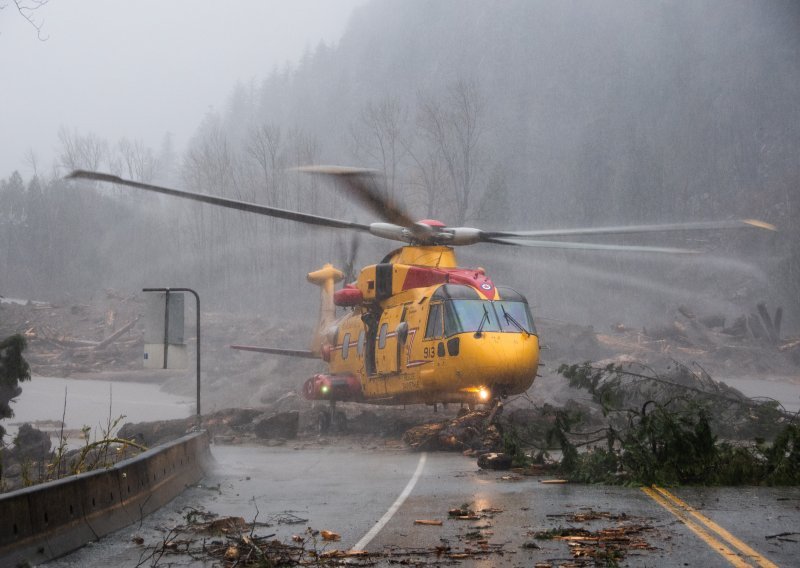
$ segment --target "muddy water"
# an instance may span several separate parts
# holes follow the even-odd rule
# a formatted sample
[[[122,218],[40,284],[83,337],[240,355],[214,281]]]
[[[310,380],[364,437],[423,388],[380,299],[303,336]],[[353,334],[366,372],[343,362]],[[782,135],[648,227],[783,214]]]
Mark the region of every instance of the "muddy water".
[[[62,415],[70,444],[79,443],[78,432],[85,426],[89,426],[94,434],[99,434],[108,429],[109,418],[112,422],[122,415],[126,416],[118,423],[152,421],[186,417],[194,413],[194,401],[161,392],[157,384],[56,378],[48,377],[33,377],[31,381],[22,383],[22,394],[11,405],[15,416],[2,422],[10,435],[5,438],[6,443],[10,442],[21,424],[28,422],[34,423],[39,429],[52,432],[58,438]]]

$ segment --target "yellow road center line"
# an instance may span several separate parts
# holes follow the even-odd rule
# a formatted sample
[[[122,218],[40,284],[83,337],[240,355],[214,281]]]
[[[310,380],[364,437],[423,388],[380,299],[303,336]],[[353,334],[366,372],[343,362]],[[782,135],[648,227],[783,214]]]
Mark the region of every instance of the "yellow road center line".
[[[675,516],[691,530],[713,550],[719,554],[731,564],[737,568],[752,568],[752,566],[743,560],[739,555],[717,539],[687,516],[686,513],[668,501],[653,489],[646,487],[641,487],[642,491],[659,504]]]
[[[732,546],[748,557],[759,566],[763,568],[778,568],[778,566],[709,518],[704,515],[670,492],[663,488],[654,485],[653,489],[669,500],[681,509],[687,512]]]

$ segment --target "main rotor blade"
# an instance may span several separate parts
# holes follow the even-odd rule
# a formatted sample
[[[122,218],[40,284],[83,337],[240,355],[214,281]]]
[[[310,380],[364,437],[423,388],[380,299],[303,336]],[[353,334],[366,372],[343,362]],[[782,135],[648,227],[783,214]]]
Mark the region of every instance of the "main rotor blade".
[[[319,359],[320,355],[312,351],[306,350],[301,350],[277,348],[242,345],[230,345],[230,348],[236,350],[275,354],[302,358]]]
[[[319,175],[330,176],[342,181],[351,195],[367,208],[387,222],[409,228],[413,226],[415,222],[402,207],[387,196],[381,195],[377,187],[380,177],[377,171],[367,169],[337,166],[306,166],[297,168],[297,171]]]
[[[542,237],[578,236],[587,235],[608,235],[658,232],[677,232],[701,230],[756,228],[776,231],[776,226],[762,221],[751,219],[738,220],[684,223],[619,226],[590,228],[558,229],[527,231],[498,231],[494,232],[484,231],[484,235],[489,238],[519,238]]]
[[[703,251],[675,248],[643,246],[621,245],[588,243],[553,241],[503,238],[490,237],[483,239],[483,241],[497,244],[501,244],[530,247],[587,250],[598,250],[628,252],[662,253],[669,254],[699,254]]]
[[[104,173],[80,170],[76,170],[65,177],[69,179],[84,179],[107,182],[146,190],[233,209],[320,226],[351,229],[365,232],[369,232],[369,226],[357,223],[344,221],[326,217],[303,213],[204,194],[174,189],[127,180],[114,175]]]

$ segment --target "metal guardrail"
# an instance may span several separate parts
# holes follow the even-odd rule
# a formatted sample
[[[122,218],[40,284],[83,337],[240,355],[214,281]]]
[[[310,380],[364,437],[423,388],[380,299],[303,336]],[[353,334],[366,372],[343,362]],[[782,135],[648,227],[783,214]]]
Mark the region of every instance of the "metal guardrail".
[[[187,487],[200,481],[206,474],[212,460],[207,432],[200,431],[142,453],[138,456],[122,461],[107,469],[97,470],[0,495],[0,566],[35,565],[65,554],[101,537],[138,521],[170,501]]]

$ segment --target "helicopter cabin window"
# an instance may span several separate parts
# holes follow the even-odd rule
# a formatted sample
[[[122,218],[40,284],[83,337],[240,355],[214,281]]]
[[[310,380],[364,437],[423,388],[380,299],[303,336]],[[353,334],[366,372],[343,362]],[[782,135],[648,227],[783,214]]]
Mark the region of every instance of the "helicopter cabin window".
[[[425,338],[437,338],[442,336],[443,332],[442,303],[431,303],[426,330]]]
[[[346,333],[344,336],[342,346],[342,359],[347,359],[349,354],[350,338],[350,333]]]
[[[362,329],[359,333],[357,344],[357,351],[358,357],[362,357],[363,355],[364,345],[365,333]]]
[[[378,342],[378,346],[381,350],[385,347],[386,343],[388,327],[388,323],[383,323],[380,328]]]

